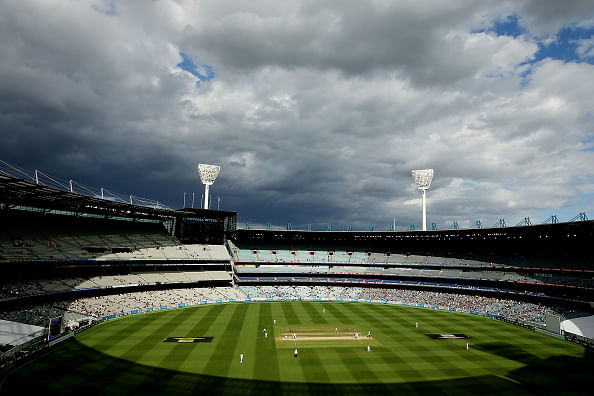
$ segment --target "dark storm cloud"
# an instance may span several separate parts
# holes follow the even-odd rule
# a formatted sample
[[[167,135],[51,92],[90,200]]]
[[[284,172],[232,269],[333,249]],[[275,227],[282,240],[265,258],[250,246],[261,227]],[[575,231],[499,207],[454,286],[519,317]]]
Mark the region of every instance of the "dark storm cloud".
[[[398,226],[420,225],[420,197],[410,175],[411,169],[436,168],[435,179],[428,193],[429,220],[445,226],[456,220],[469,224],[482,216],[487,224],[504,217],[519,218],[535,212],[571,207],[592,192],[592,151],[586,151],[592,125],[592,102],[588,83],[594,76],[591,64],[545,59],[533,62],[539,40],[552,39],[561,27],[591,25],[594,12],[587,2],[568,2],[561,11],[556,2],[512,2],[442,1],[429,3],[414,1],[312,1],[280,2],[271,0],[242,3],[223,1],[121,1],[4,2],[0,16],[0,130],[2,134],[1,159],[29,169],[39,169],[52,175],[125,194],[145,196],[177,208],[195,192],[197,208],[203,190],[196,171],[197,162],[221,164],[221,172],[211,191],[214,205],[220,195],[222,209],[240,211],[240,222],[307,225],[325,229],[329,222],[339,230],[349,224],[363,230],[371,223],[382,230],[396,217]],[[487,33],[489,26],[510,15],[516,15],[527,34],[511,37]],[[203,80],[185,66],[183,54],[215,77]]]
[[[389,73],[394,72],[406,79],[411,78],[417,84],[450,83],[475,72],[480,68],[482,61],[473,56],[480,54],[472,49],[469,54],[464,47],[464,37],[456,34],[456,27],[468,26],[469,20],[479,19],[480,3],[468,1],[428,3],[424,5],[414,2],[305,1],[292,13],[286,14],[286,10],[279,10],[275,13],[262,14],[261,10],[237,10],[217,19],[186,28],[184,41],[196,52],[207,54],[224,67],[243,71],[275,66],[286,69],[300,68],[326,70],[335,69],[349,77],[366,75],[374,72]]]

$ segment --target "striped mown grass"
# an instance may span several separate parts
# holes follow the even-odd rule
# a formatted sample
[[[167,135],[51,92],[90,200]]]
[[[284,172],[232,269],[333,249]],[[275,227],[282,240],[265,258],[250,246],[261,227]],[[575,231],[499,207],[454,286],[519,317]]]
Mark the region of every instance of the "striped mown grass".
[[[254,302],[210,305],[143,314],[110,321],[97,326],[5,377],[0,393],[13,392],[25,386],[33,391],[68,394],[192,394],[199,392],[232,394],[309,393],[426,393],[464,394],[545,393],[574,391],[588,393],[594,364],[581,347],[549,336],[484,317],[414,307],[373,304],[323,302]],[[358,329],[360,338],[310,340],[300,336],[314,329],[330,330],[336,328],[349,335],[348,329]],[[168,337],[213,337],[211,342],[182,343],[164,342]],[[426,334],[459,334],[469,335],[469,339],[433,339]],[[298,334],[296,340],[281,339],[281,329],[293,329]],[[240,364],[240,353],[244,353],[244,362]],[[295,347],[299,353],[296,359],[293,354]]]

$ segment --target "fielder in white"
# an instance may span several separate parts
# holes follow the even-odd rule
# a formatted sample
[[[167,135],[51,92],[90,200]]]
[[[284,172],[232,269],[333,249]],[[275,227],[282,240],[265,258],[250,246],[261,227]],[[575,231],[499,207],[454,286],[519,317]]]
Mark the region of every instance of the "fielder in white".
[[[243,363],[244,355],[243,353],[240,353],[240,363]]]

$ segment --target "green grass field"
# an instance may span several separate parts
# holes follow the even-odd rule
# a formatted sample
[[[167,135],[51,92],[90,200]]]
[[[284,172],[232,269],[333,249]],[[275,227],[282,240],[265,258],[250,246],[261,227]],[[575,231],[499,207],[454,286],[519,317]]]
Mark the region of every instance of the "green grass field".
[[[52,394],[199,394],[283,394],[320,393],[371,394],[375,393],[414,394],[438,393],[442,394],[591,393],[594,369],[593,359],[585,355],[582,347],[549,336],[484,317],[413,307],[374,304],[322,302],[253,302],[209,305],[137,315],[103,323],[87,331],[4,377],[0,393],[9,394],[26,389]],[[163,342],[170,337],[213,337],[212,342]],[[469,339],[432,339],[426,334],[445,334],[464,333]],[[284,339],[281,329],[297,333],[297,340]],[[357,341],[349,329],[358,329],[360,337]],[[296,347],[299,352],[298,358],[292,356]],[[240,353],[244,354],[244,362],[240,364]]]

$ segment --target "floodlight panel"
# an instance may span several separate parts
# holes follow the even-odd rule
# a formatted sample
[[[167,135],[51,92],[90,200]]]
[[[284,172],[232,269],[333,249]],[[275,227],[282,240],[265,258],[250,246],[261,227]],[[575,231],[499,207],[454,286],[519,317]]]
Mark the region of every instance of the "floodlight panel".
[[[216,165],[202,164],[198,164],[198,172],[202,183],[206,185],[212,185],[217,177],[220,171],[220,166]]]
[[[428,189],[432,181],[434,170],[432,169],[425,169],[423,170],[413,170],[412,175],[416,184],[419,189]]]

